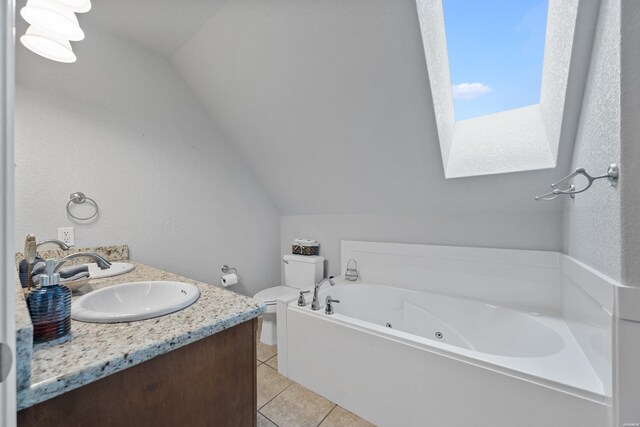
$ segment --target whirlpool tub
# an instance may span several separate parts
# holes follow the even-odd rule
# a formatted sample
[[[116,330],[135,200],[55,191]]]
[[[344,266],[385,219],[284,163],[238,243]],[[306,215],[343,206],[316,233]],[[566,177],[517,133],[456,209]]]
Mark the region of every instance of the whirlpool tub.
[[[478,426],[482,427],[521,426],[542,427],[559,426],[602,427],[608,424],[608,406],[601,382],[563,319],[555,316],[498,306],[474,300],[366,283],[350,284],[322,288],[321,301],[328,295],[341,302],[334,304],[334,315],[326,315],[323,308],[313,312],[309,305],[299,308],[295,301],[279,305],[278,316],[284,338],[279,343],[279,363],[283,374],[379,426]]]

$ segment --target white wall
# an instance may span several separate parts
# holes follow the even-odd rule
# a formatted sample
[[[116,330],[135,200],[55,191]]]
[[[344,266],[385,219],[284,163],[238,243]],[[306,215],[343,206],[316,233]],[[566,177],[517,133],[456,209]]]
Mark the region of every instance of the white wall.
[[[275,0],[271,1],[249,0],[228,3],[171,58],[173,63],[258,178],[282,214],[282,244],[284,253],[292,237],[310,236],[322,240],[322,254],[337,263],[340,239],[355,239],[438,244],[560,250],[561,203],[535,203],[533,196],[546,191],[550,183],[566,174],[571,150],[564,150],[556,169],[449,180],[445,179],[415,1],[354,0],[350,1]]]
[[[228,264],[239,268],[242,285],[231,289],[249,294],[279,282],[279,213],[252,174],[227,142],[167,59],[110,34],[93,22],[88,15],[82,20],[87,39],[74,45],[79,61],[71,65],[55,63],[35,55],[21,46],[17,47],[16,188],[17,248],[22,248],[25,234],[33,231],[39,239],[56,237],[56,227],[75,225],[77,246],[129,243],[132,259],[209,283],[217,283],[221,265]],[[70,192],[83,191],[100,204],[100,218],[87,225],[78,225],[68,219],[65,208]]]
[[[559,240],[549,239],[548,232],[560,236],[560,224],[554,212],[516,212],[509,215],[502,215],[492,209],[458,210],[452,209],[444,212],[435,210],[432,214],[424,215],[317,215],[281,216],[282,253],[290,253],[293,239],[299,237],[315,238],[321,242],[321,253],[328,261],[325,265],[327,275],[340,275],[340,240],[429,244],[503,248],[558,250]]]
[[[624,1],[622,5],[621,76],[621,106],[622,110],[621,123],[621,165],[623,176],[620,185],[621,198],[622,258],[622,283],[631,286],[640,286],[640,264],[639,260],[640,248],[640,145],[638,138],[640,131],[640,72],[640,52],[638,48],[640,44],[640,2]]]
[[[571,168],[584,167],[591,175],[600,175],[606,173],[609,163],[620,163],[620,0],[602,0],[593,48],[591,61]],[[573,200],[566,198],[565,203],[563,229],[563,248],[564,252],[616,280],[621,280],[621,257],[620,186],[612,189],[605,180],[595,182],[587,192],[578,195]],[[621,183],[627,178],[624,167],[621,172]],[[577,188],[581,186],[581,181],[576,181]]]
[[[449,211],[477,206],[481,209],[489,208],[506,217],[517,212],[560,209],[555,204],[535,204],[532,197],[565,171],[568,162],[560,166],[561,172],[551,168],[538,174],[498,175],[467,180],[445,180],[427,69],[415,1],[354,0],[350,1],[276,0],[272,1],[249,0],[228,3],[173,56],[172,61],[214,119],[230,138],[283,215],[428,214],[435,209]],[[553,240],[552,232],[541,231]]]
[[[621,197],[621,208],[622,282],[629,286],[640,286],[640,192],[638,188],[640,181],[640,145],[637,138],[640,133],[640,103],[640,52],[638,48],[640,41],[640,3],[635,1],[623,1],[621,6],[621,102],[622,111],[621,122],[621,163],[622,177],[620,185]],[[617,424],[640,422],[640,407],[637,402],[640,391],[640,370],[636,367],[640,356],[640,323],[626,320],[617,320],[615,329],[618,346],[616,353],[615,391],[618,397],[616,401],[617,417]]]

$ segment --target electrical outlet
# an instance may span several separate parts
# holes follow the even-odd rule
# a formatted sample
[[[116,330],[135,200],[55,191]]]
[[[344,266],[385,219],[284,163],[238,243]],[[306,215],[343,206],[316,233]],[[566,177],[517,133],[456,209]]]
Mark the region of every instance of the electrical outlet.
[[[74,246],[75,244],[75,240],[74,227],[58,227],[57,229],[58,239],[69,246]]]

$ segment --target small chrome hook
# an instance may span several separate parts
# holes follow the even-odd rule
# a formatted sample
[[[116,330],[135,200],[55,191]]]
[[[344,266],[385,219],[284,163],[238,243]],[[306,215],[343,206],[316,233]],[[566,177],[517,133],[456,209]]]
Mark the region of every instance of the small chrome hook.
[[[561,191],[557,189],[556,189],[551,192],[543,195],[537,196],[534,198],[537,202],[538,201],[542,200],[547,201],[553,200],[562,195]],[[575,190],[575,186],[576,185],[572,184],[568,187],[570,192]],[[570,196],[573,200],[575,197],[575,193],[569,193]]]
[[[559,181],[551,185],[552,188],[559,190],[559,194],[576,194],[584,192],[590,188],[595,180],[606,178],[608,179],[610,186],[616,187],[619,174],[619,167],[615,164],[611,164],[608,168],[607,173],[599,176],[592,176],[583,168],[578,168],[571,174]],[[587,185],[579,190],[569,190],[571,189],[564,190],[558,189],[558,186],[564,182],[565,182],[579,175],[584,176],[587,180]]]

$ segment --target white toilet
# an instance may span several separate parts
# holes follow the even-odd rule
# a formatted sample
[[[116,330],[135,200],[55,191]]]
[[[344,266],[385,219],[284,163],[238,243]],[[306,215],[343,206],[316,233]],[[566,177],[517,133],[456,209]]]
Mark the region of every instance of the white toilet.
[[[262,343],[269,345],[277,345],[276,302],[277,299],[283,297],[287,299],[297,299],[301,290],[310,290],[311,292],[305,295],[306,302],[310,304],[313,293],[313,288],[316,283],[324,277],[324,258],[320,256],[288,255],[284,255],[283,259],[285,276],[285,286],[276,286],[261,291],[254,295],[254,298],[266,304],[267,308],[263,315],[262,331],[260,339]]]

